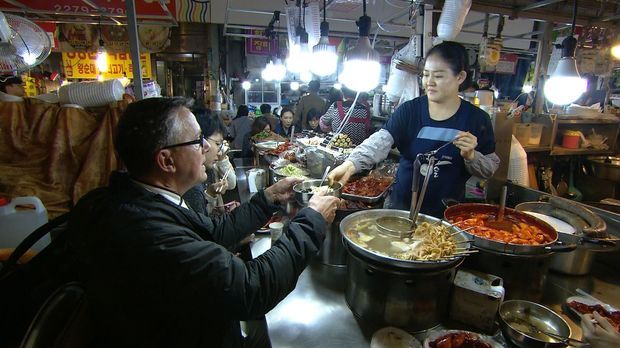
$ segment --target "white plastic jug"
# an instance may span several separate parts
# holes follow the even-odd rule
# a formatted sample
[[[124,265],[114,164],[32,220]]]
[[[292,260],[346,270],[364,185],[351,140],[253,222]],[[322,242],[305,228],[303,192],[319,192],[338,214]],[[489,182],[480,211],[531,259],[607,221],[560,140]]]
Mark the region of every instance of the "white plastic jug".
[[[20,197],[14,198],[9,202],[3,205],[0,201],[0,248],[15,248],[33,231],[44,224],[48,221],[47,211],[39,198],[32,196],[27,197]],[[49,234],[39,240],[31,249],[40,251],[51,242]],[[33,205],[36,209],[14,209],[20,205]]]

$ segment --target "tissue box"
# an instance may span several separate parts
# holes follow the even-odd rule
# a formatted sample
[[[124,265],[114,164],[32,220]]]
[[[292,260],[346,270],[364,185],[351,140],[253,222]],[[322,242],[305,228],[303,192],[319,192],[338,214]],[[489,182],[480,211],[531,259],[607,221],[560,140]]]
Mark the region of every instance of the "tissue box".
[[[452,284],[454,285],[450,309],[450,319],[461,322],[470,326],[477,328],[483,332],[492,334],[496,331],[495,322],[496,315],[504,298],[505,291],[503,285],[503,280],[499,277],[492,275],[469,270],[460,269],[457,273]]]

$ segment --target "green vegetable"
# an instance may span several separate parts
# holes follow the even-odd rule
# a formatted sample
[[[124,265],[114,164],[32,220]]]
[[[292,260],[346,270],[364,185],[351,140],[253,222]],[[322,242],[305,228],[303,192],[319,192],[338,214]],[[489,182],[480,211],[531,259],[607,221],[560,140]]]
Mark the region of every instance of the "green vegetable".
[[[307,173],[303,170],[295,166],[289,164],[283,167],[279,170],[282,175],[290,177],[304,177]]]

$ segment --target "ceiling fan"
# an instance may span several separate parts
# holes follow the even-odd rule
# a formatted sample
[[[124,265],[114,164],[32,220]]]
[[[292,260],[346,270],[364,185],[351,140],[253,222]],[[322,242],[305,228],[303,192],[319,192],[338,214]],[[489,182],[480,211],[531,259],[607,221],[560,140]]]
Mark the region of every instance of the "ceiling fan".
[[[44,61],[50,53],[51,49],[51,42],[49,36],[40,26],[25,18],[18,16],[0,12],[0,73],[5,74],[17,74],[23,71],[30,69]]]

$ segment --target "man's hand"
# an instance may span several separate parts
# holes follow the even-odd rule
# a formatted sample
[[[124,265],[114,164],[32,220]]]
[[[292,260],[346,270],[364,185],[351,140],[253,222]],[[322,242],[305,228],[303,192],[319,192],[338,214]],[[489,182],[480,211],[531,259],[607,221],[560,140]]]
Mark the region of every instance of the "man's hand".
[[[289,200],[293,197],[293,186],[299,183],[303,182],[303,179],[290,177],[288,177],[279,181],[268,188],[264,190],[265,195],[268,201],[272,203],[279,202],[283,202]]]
[[[308,203],[308,207],[316,211],[321,214],[327,223],[331,223],[335,217],[336,210],[341,199],[331,196],[325,196],[325,189],[312,196]]]
[[[327,177],[329,184],[331,185],[335,182],[339,182],[344,186],[355,172],[355,167],[352,161],[347,160],[340,165],[332,170]]]
[[[620,335],[607,319],[606,319],[596,312],[591,313],[593,314],[586,314],[581,317],[581,326],[584,336],[593,348],[605,348],[620,347]]]
[[[476,146],[478,145],[477,141],[477,137],[469,132],[459,132],[456,138],[453,143],[456,147],[460,149],[460,153],[463,158],[467,160],[473,160]]]
[[[225,192],[228,188],[228,182],[225,180],[221,180],[212,184],[207,187],[207,192],[211,197],[215,197],[217,194],[221,194]]]

